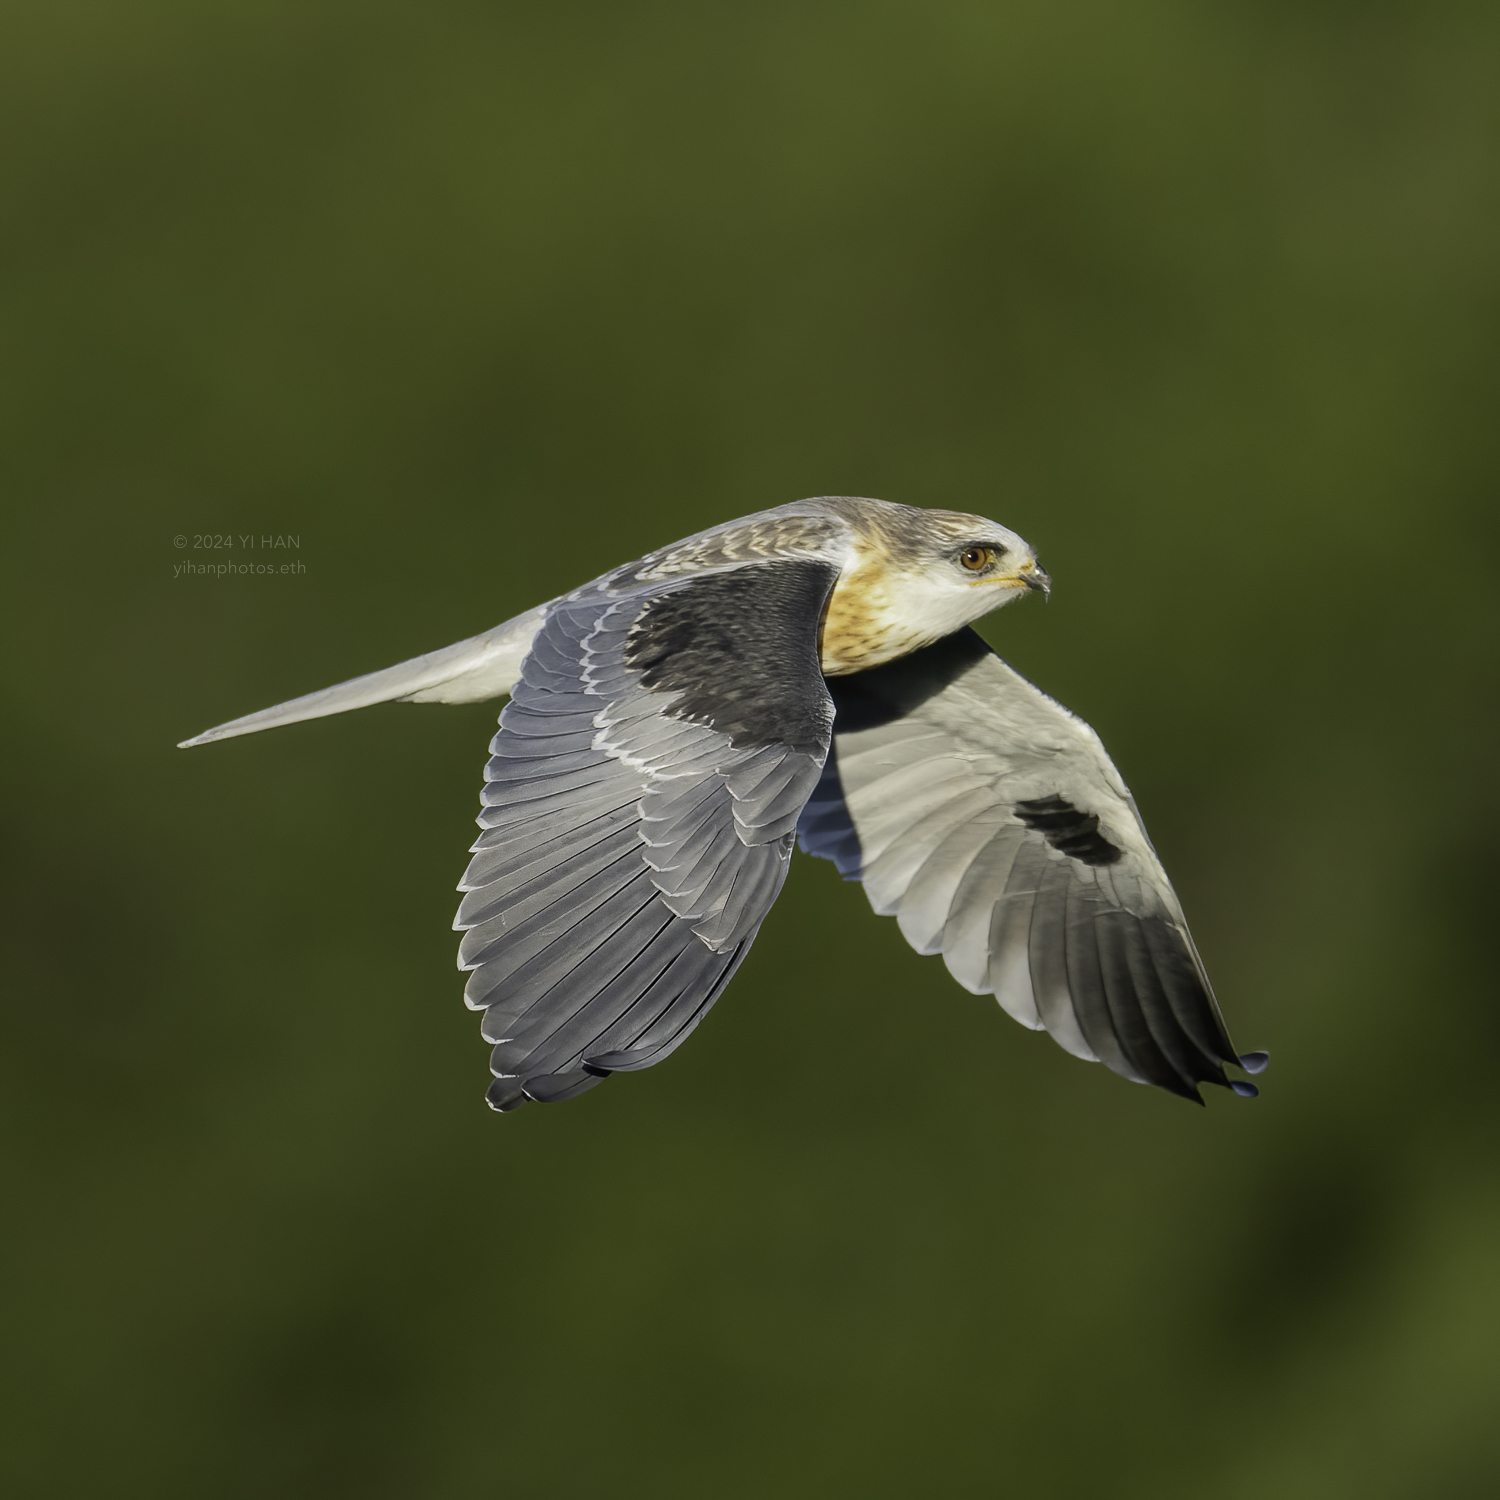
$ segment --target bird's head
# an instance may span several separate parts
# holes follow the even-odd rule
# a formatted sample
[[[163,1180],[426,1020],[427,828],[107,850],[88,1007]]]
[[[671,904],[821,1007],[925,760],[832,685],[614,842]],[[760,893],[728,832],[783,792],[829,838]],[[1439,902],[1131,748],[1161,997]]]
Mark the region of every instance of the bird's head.
[[[1030,592],[1050,593],[1050,579],[1039,565],[1033,548],[1016,533],[985,517],[948,511],[907,510],[899,531],[886,539],[892,601],[910,620],[938,638]]]
[[[823,671],[830,676],[864,670],[926,646],[1028,592],[1048,592],[1051,582],[1039,566],[1032,547],[1014,532],[984,517],[942,510],[928,510],[858,497],[823,497],[817,502],[850,522],[851,548],[826,610],[822,638]]]

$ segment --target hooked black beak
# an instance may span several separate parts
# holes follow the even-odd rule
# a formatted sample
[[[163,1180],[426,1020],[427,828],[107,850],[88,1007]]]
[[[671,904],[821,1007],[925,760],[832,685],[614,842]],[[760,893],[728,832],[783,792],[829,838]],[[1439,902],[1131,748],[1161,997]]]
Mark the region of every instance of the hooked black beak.
[[[1046,596],[1050,596],[1051,582],[1049,575],[1038,566],[1033,564],[1020,575],[1020,579],[1029,590],[1042,592]]]

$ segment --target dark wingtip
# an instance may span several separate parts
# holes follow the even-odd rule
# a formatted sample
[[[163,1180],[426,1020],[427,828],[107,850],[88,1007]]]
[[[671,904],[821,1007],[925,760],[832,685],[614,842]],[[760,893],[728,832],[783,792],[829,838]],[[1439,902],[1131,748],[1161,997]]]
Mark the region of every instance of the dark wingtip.
[[[1241,1097],[1248,1098],[1258,1097],[1259,1091],[1255,1085],[1241,1080],[1234,1080],[1229,1084],[1233,1091]]]
[[[1249,1073],[1253,1075],[1261,1073],[1267,1068],[1269,1061],[1269,1052],[1263,1050],[1241,1054],[1238,1059],[1240,1065]]]
[[[510,1112],[528,1102],[528,1097],[519,1086],[519,1080],[513,1077],[503,1076],[494,1078],[486,1091],[485,1100],[489,1107],[496,1112]]]

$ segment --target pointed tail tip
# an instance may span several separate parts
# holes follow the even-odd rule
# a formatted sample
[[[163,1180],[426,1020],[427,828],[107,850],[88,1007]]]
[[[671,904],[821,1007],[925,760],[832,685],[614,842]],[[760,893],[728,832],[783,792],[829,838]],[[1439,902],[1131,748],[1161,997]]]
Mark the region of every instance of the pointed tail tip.
[[[213,741],[218,737],[214,730],[210,730],[176,744],[176,748],[190,748]]]

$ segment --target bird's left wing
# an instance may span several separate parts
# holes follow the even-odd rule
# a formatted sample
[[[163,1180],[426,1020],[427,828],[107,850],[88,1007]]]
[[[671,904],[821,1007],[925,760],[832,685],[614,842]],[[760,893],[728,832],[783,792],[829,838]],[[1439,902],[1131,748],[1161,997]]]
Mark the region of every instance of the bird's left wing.
[[[477,844],[462,888],[460,966],[471,971],[465,1000],[485,1013],[483,1035],[494,1044],[489,1102],[497,1109],[574,1097],[612,1072],[645,1068],[673,1050],[698,1023],[742,959],[784,881],[798,817],[826,759],[834,711],[819,668],[818,623],[838,570],[823,559],[749,562],[694,576],[611,576],[553,606],[528,655],[491,747]]]
[[[953,976],[973,993],[991,993],[1022,1024],[1048,1031],[1065,1049],[1124,1075],[1197,1100],[1199,1082],[1228,1083],[1223,1065],[1264,1066],[1264,1054],[1235,1055],[1178,903],[1126,788],[1094,732],[1008,667],[972,630],[966,629],[894,663],[831,681],[836,708],[834,750],[799,828],[804,850],[834,860],[846,878],[861,880],[876,912],[896,915],[905,936],[920,953],[942,953]]]

